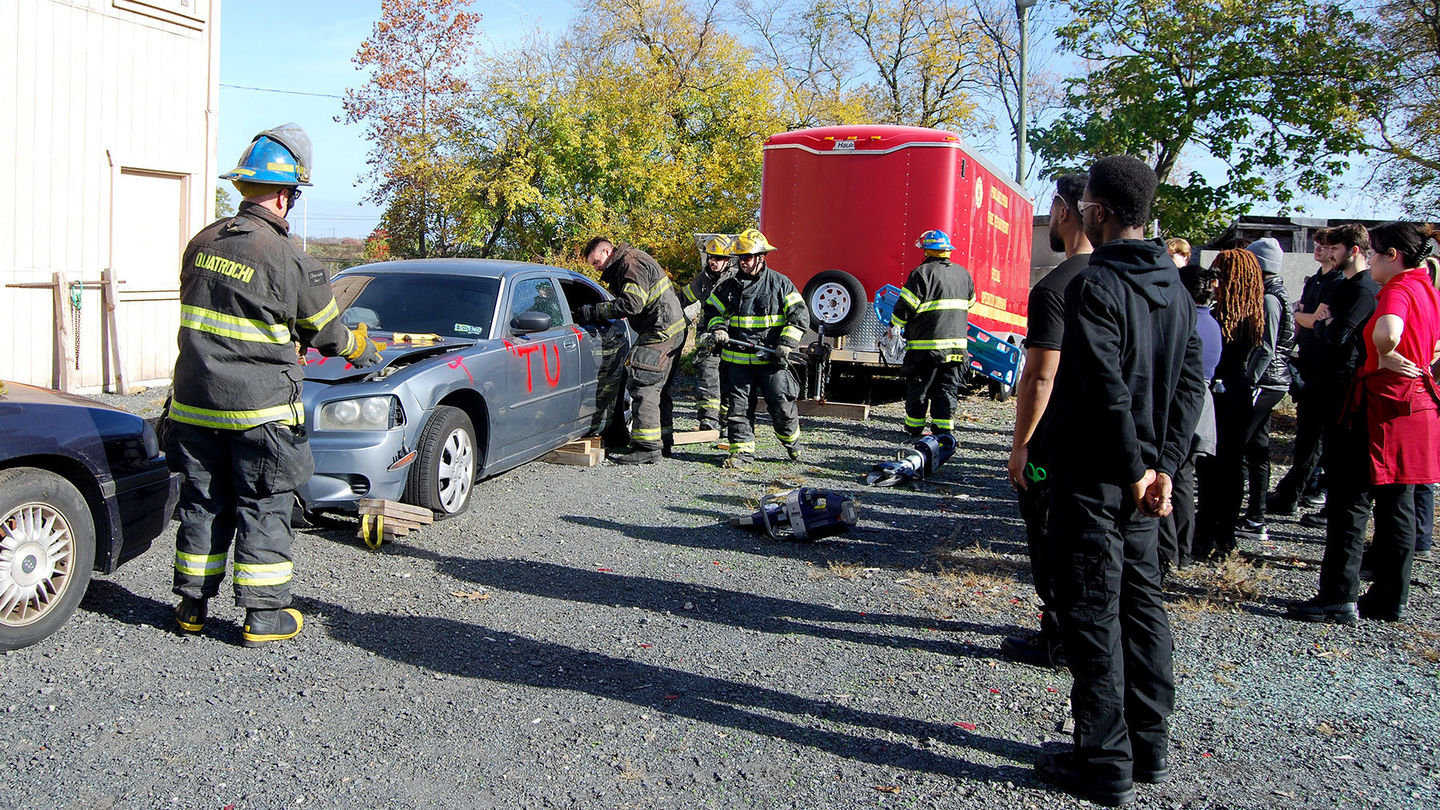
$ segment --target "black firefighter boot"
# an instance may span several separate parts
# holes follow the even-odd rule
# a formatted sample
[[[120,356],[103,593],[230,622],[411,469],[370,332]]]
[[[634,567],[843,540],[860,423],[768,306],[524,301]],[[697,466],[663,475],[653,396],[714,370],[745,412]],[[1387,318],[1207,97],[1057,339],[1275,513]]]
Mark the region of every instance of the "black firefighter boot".
[[[175,617],[178,627],[183,633],[196,634],[202,631],[207,617],[208,609],[208,600],[186,597],[182,597],[175,610]]]
[[[303,619],[300,613],[292,608],[248,610],[242,634],[244,647],[258,647],[265,643],[289,639],[298,635],[303,627]]]
[[[658,462],[662,457],[662,451],[658,449],[644,449],[632,448],[627,452],[610,454],[609,458],[613,463],[623,465],[650,464]]]

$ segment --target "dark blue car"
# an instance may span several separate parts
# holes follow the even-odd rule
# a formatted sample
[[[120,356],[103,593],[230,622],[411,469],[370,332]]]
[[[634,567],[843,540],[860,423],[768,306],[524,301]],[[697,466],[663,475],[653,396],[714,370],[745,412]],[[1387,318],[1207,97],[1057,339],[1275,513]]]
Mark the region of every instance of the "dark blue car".
[[[94,570],[106,573],[147,550],[166,525],[177,499],[179,475],[170,473],[153,428],[142,418],[80,397],[17,383],[0,382],[0,651],[32,645],[54,633],[67,620],[82,597]]]

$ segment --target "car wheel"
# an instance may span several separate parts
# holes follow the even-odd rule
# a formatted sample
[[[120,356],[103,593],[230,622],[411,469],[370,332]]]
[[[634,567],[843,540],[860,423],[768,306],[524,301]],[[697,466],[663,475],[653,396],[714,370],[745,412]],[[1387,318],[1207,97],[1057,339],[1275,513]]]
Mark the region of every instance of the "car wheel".
[[[841,336],[849,334],[858,323],[860,314],[867,304],[866,292],[860,281],[851,274],[838,270],[825,270],[812,277],[805,287],[803,297],[812,317],[812,328],[817,329],[823,323],[826,336]]]
[[[471,420],[462,409],[441,405],[436,408],[420,435],[417,458],[412,467],[404,497],[406,502],[430,509],[443,517],[460,513],[467,507],[476,474],[478,461],[474,429]]]
[[[73,484],[53,472],[32,468],[16,468],[0,472],[0,650],[10,650],[32,645],[53,634],[67,621],[84,594],[92,573],[95,551],[95,527],[86,499]]]

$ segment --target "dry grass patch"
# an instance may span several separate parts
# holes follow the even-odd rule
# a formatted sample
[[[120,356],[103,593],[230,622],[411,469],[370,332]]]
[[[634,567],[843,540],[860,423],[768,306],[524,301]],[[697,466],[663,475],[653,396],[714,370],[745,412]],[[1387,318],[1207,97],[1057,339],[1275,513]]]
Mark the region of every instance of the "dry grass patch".
[[[1411,654],[1416,663],[1421,665],[1430,664],[1440,664],[1440,631],[1422,628],[1414,628],[1412,639],[1406,643],[1406,648]]]
[[[1264,583],[1273,580],[1273,574],[1262,564],[1256,565],[1237,554],[1232,554],[1215,566],[1197,566],[1173,572],[1174,579],[1183,584],[1201,590],[1200,595],[1188,595],[1175,600],[1170,606],[1178,613],[1191,616],[1201,613],[1234,611],[1242,603],[1256,601],[1262,595]]]

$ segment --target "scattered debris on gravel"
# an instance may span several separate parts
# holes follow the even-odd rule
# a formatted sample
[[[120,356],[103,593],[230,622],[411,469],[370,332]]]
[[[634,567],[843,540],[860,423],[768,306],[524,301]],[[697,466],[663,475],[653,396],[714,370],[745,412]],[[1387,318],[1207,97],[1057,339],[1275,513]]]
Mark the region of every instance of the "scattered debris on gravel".
[[[699,445],[655,466],[582,468],[534,463],[477,484],[470,511],[370,551],[356,535],[354,518],[337,515],[297,535],[296,605],[307,617],[302,636],[260,651],[240,647],[241,609],[218,599],[204,635],[184,638],[172,632],[171,531],[149,553],[92,586],[75,617],[50,641],[2,656],[0,807],[233,808],[365,807],[728,808],[1044,808],[1085,806],[1039,783],[1030,768],[1039,749],[1066,745],[1068,675],[1012,663],[998,653],[1001,638],[1036,621],[1023,529],[1003,474],[1014,407],[972,397],[961,402],[960,450],[934,480],[886,490],[861,485],[870,465],[905,445],[899,404],[878,405],[869,423],[803,419],[809,464],[790,464],[766,424],[760,427],[759,464],[745,472],[720,469],[721,452]],[[1277,519],[1267,540],[1226,565],[1185,570],[1167,583],[1179,690],[1169,783],[1138,789],[1142,808],[1440,807],[1440,638],[1434,563],[1417,564],[1409,618],[1400,624],[1310,625],[1283,619],[1284,602],[1313,594],[1323,545],[1321,533]],[[764,495],[803,485],[846,492],[860,502],[859,523],[848,534],[811,543],[778,540],[724,524],[727,517],[755,508]],[[163,391],[109,399],[149,417],[159,412]]]

